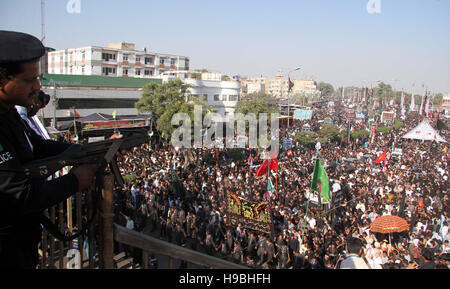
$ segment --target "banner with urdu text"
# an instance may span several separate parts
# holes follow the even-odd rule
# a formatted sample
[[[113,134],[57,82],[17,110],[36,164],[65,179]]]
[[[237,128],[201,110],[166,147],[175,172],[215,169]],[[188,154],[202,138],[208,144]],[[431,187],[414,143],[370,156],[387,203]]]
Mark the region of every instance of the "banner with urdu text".
[[[272,219],[271,212],[269,207],[268,202],[264,202],[254,203],[247,201],[231,192],[227,192],[227,209],[228,223],[235,227],[239,223],[243,224],[245,228],[257,231],[268,234],[272,234]]]

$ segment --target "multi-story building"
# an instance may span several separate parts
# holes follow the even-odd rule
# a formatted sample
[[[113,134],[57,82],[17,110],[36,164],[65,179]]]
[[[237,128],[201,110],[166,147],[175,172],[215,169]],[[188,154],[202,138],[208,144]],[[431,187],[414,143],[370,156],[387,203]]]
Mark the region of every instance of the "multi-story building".
[[[312,79],[307,79],[305,80],[293,80],[294,85],[292,90],[294,94],[318,94],[319,92],[318,88],[317,90],[316,82]]]
[[[301,80],[295,80],[291,79],[294,85],[290,93],[288,87],[288,79],[286,79],[281,76],[278,76],[274,78],[252,78],[244,80],[242,86],[243,86],[242,90],[244,94],[248,95],[252,93],[259,92],[263,92],[268,95],[278,98],[286,98],[290,94],[316,94],[319,92],[315,83],[313,79]]]
[[[241,83],[238,81],[222,81],[221,73],[202,73],[201,79],[188,78],[183,81],[191,86],[189,89],[190,94],[199,98],[206,102],[210,106],[214,107],[214,112],[215,112],[223,116],[223,120],[233,116],[236,106],[240,99],[240,95]]]
[[[274,97],[279,98],[286,98],[288,95],[288,79],[286,79],[280,76],[278,76],[274,78],[267,78],[266,83],[266,93]]]
[[[247,88],[246,92],[248,96],[249,95],[257,93],[265,92],[265,84],[261,83],[247,83]]]
[[[40,74],[47,74],[48,72],[49,63],[48,62],[48,53],[51,52],[55,51],[55,49],[49,47],[45,47],[45,54],[41,57],[40,66]]]
[[[256,78],[242,79],[241,84],[241,96],[244,96],[256,93],[266,93],[266,78],[260,77],[261,78]]]
[[[149,52],[145,49],[141,51],[135,49],[135,44],[122,42],[118,43],[112,43],[105,47],[91,46],[79,48],[72,48],[64,50],[53,51],[48,53],[48,74],[85,75],[108,76],[123,77],[152,78],[159,75],[164,72],[182,70],[189,70],[189,58],[185,56],[181,56]]]

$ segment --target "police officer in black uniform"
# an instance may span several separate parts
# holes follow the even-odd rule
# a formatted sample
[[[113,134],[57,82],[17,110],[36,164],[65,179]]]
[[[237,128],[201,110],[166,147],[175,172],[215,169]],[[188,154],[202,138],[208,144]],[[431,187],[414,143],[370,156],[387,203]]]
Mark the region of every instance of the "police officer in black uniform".
[[[15,105],[27,107],[33,104],[33,100],[42,88],[39,81],[39,59],[45,52],[44,46],[38,39],[30,35],[18,32],[6,31],[0,31],[0,268],[16,268],[35,269],[38,263],[38,244],[41,239],[42,230],[39,220],[44,210],[63,201],[76,192],[88,189],[93,183],[94,175],[98,165],[85,165],[72,169],[69,174],[49,181],[28,178],[24,173],[23,164],[35,160],[52,156],[62,152],[70,146],[70,144],[45,140],[41,138],[32,130],[27,127],[17,112]]]

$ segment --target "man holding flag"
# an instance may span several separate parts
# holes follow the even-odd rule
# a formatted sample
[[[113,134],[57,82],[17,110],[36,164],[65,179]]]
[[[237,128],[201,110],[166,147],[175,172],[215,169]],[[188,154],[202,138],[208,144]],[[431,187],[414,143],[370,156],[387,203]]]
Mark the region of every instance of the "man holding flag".
[[[270,158],[265,160],[262,165],[258,168],[256,176],[258,177],[261,176],[265,175],[267,173],[268,184],[267,185],[267,193],[268,199],[270,199],[274,190],[274,188],[270,178],[270,170],[278,169],[278,160],[275,152]]]
[[[382,162],[384,162],[383,168],[383,172],[386,168],[387,158],[386,159],[387,150],[385,150],[380,156],[379,155],[375,161],[376,164],[378,164]]]
[[[330,200],[330,196],[329,179],[327,174],[321,163],[319,158],[316,158],[313,173],[313,177],[310,188],[311,195],[315,191],[319,193],[319,199],[318,197],[319,204],[328,204]],[[305,228],[305,222],[308,215],[309,207],[309,203],[312,196],[308,197],[307,205],[305,215],[303,223],[303,228]],[[303,232],[301,238],[303,240]]]
[[[320,161],[320,159],[316,158],[313,174],[313,177],[311,185],[311,192],[315,191],[319,193],[321,198],[320,199],[320,204],[328,204],[330,199],[330,195],[329,180],[328,176]]]

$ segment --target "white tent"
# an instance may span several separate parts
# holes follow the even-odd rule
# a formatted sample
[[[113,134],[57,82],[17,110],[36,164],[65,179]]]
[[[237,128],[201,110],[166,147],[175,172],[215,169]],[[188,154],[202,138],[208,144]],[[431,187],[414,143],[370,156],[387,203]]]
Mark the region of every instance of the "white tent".
[[[402,138],[410,139],[425,140],[441,142],[447,143],[447,141],[441,136],[439,134],[429,123],[426,119],[422,121],[422,122],[409,132],[405,134]]]

